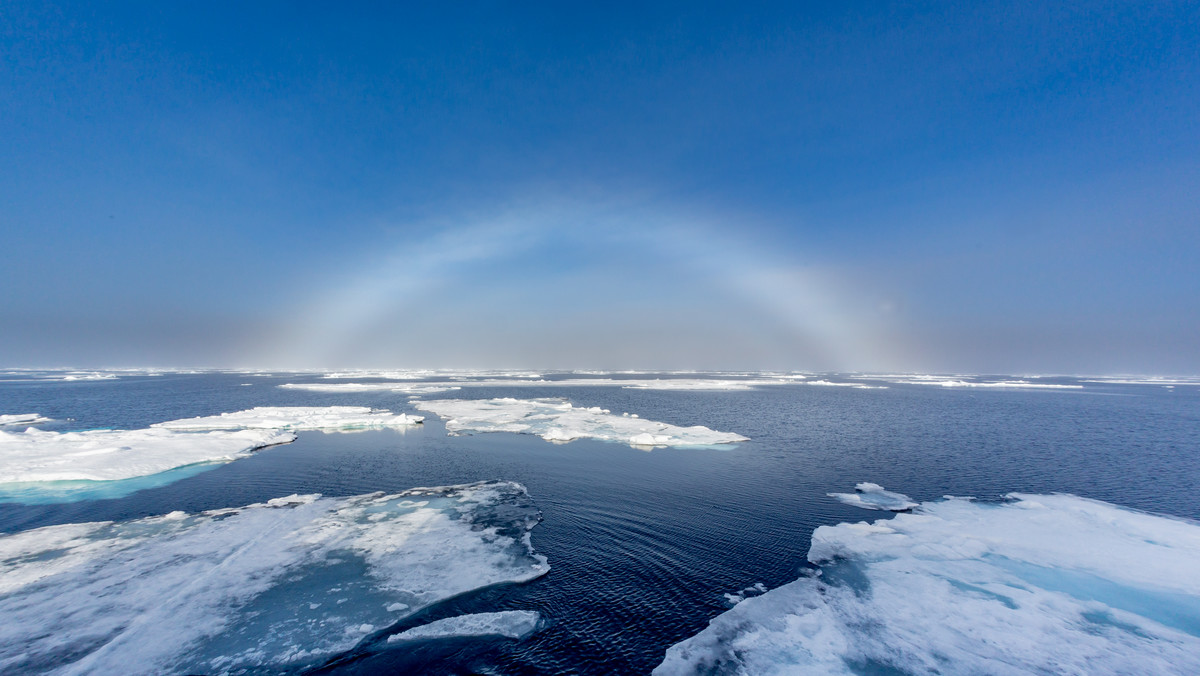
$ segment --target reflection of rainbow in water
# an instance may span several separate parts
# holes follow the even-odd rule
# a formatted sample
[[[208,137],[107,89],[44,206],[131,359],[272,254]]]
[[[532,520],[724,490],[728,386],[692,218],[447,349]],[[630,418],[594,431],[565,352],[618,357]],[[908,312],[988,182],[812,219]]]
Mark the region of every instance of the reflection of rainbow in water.
[[[795,366],[835,370],[881,368],[893,362],[899,351],[878,303],[853,298],[848,285],[829,272],[798,264],[780,252],[780,242],[754,242],[746,232],[733,239],[712,228],[673,219],[594,215],[595,210],[576,208],[536,212],[515,212],[439,231],[420,241],[406,240],[395,250],[343,279],[336,287],[307,301],[281,335],[272,335],[260,349],[257,362],[297,366],[327,366],[340,363],[374,338],[408,332],[383,326],[405,312],[419,309],[437,290],[466,279],[479,279],[484,291],[488,275],[545,276],[544,284],[558,293],[580,280],[570,278],[573,267],[560,261],[628,261],[632,266],[649,257],[655,272],[667,271],[711,310],[710,322],[717,325],[732,311],[750,308],[770,327],[802,346],[807,363]],[[634,299],[638,308],[652,302],[669,309],[681,300],[671,291],[649,285],[639,289],[650,296]],[[521,310],[538,306],[541,298],[513,298],[513,325],[521,323]],[[406,317],[415,327],[423,320],[416,312]],[[447,301],[452,304],[471,302],[460,295]],[[622,299],[611,298],[612,307],[620,311]],[[394,357],[421,360],[421,354]],[[679,328],[703,330],[702,324]]]

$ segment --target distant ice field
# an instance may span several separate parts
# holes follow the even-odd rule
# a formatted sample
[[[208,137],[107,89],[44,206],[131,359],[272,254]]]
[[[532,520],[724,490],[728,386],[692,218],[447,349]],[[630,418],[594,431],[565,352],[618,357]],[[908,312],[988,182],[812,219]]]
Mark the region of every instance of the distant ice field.
[[[331,554],[329,567],[291,569],[299,579],[248,576],[220,587],[229,597],[197,595],[187,620],[155,615],[154,627],[179,640],[160,664],[194,665],[174,670],[219,673],[221,665],[257,664],[257,674],[320,666],[329,674],[456,673],[648,673],[664,662],[670,648],[699,636],[724,612],[748,613],[809,580],[851,585],[855,566],[809,559],[815,545],[857,523],[896,524],[914,539],[935,531],[910,528],[946,495],[975,496],[964,510],[1005,510],[1004,495],[1018,493],[1058,516],[1060,507],[1035,497],[1067,493],[1114,506],[1189,519],[1200,518],[1199,390],[1188,379],[884,374],[441,372],[336,373],[182,372],[159,371],[0,373],[0,415],[36,416],[49,420],[3,427],[5,433],[157,430],[188,435],[238,429],[165,429],[154,424],[276,407],[356,407],[425,418],[424,423],[335,434],[270,423],[296,439],[190,473],[186,466],[162,484],[141,483],[122,495],[101,492],[68,502],[29,504],[0,498],[0,533],[20,537],[46,527],[70,529],[111,522],[106,528],[142,529],[140,549],[124,563],[149,569],[172,556],[165,529],[183,512],[195,539],[176,541],[190,551],[253,540],[249,519],[312,506],[246,508],[283,497],[313,495],[344,506],[422,486],[455,486],[496,480],[521,484],[543,520],[529,531],[529,546],[550,565],[544,576],[472,589],[420,606],[405,598],[375,600],[380,577],[365,574],[365,560]],[[998,594],[1000,585],[1023,579],[1024,596],[1008,596],[1021,613],[1056,608],[1065,613],[1019,617],[1080,617],[1082,631],[1149,641],[1167,665],[1191,666],[1170,644],[1186,647],[1188,609],[1171,603],[1183,590],[1160,589],[1133,606],[1111,586],[1111,570],[1028,556],[1010,568],[980,567],[974,579],[963,576],[972,560],[962,559],[953,579]],[[594,432],[614,418],[737,435],[747,440],[710,447],[659,446],[653,451],[584,434],[563,445],[541,437],[552,428],[553,411],[533,411],[526,430],[450,434],[452,417],[417,408],[438,402],[557,399],[574,409],[609,411],[586,419]],[[285,660],[286,631],[257,654],[263,627],[252,619],[288,628],[323,621],[326,648],[295,663]],[[882,624],[874,646],[884,650],[906,627],[871,605],[831,609],[869,613]],[[874,654],[850,665],[850,673],[923,673],[915,653],[892,672]],[[76,604],[87,626],[116,627],[127,616],[89,601]],[[1101,552],[1098,563],[1146,576],[1170,577],[1164,569]],[[83,636],[64,618],[36,644],[82,645]],[[947,593],[957,600],[1009,609],[995,596],[951,585]],[[26,662],[4,673],[47,673],[68,666]],[[1048,541],[1071,544],[1059,519],[1046,519]],[[239,628],[223,642],[205,629],[212,621]],[[228,539],[200,537],[195,528],[227,527]],[[289,384],[365,386],[329,390],[280,387]],[[854,557],[862,553],[857,536],[838,539]],[[260,543],[306,527],[290,521]],[[373,523],[365,512],[344,521],[351,529]],[[242,516],[206,521],[211,510],[235,510]],[[100,567],[87,574],[93,585],[110,578]],[[41,626],[57,612],[49,601],[41,607]],[[1094,598],[1082,601],[1068,592],[1091,588]],[[308,588],[333,600],[301,598]],[[1069,563],[1075,578],[1053,574]],[[488,519],[513,519],[501,507]],[[337,580],[368,581],[350,590]],[[108,552],[104,537],[89,546]]]

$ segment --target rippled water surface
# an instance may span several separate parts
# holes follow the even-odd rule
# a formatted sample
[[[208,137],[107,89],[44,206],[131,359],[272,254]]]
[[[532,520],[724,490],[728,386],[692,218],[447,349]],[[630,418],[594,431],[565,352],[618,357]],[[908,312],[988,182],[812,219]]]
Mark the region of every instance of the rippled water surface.
[[[723,595],[760,582],[773,588],[796,578],[817,525],[882,518],[825,496],[869,480],[922,501],[949,494],[996,498],[1008,492],[1065,492],[1182,517],[1200,518],[1200,387],[1087,383],[1082,390],[985,390],[895,384],[876,390],[791,385],[730,392],[630,390],[617,387],[471,388],[424,398],[557,397],[679,425],[702,425],[751,438],[726,450],[658,449],[649,452],[618,444],[581,440],[561,445],[507,433],[450,438],[435,415],[418,428],[341,434],[302,432],[298,440],[166,485],[116,499],[45,505],[0,504],[0,529],[9,532],[46,525],[238,506],[288,494],[317,492],[337,496],[502,478],[524,484],[545,518],[533,531],[533,544],[553,567],[548,575],[527,584],[489,589],[432,608],[405,626],[460,613],[516,609],[539,610],[548,627],[524,640],[452,639],[399,648],[362,650],[327,665],[326,673],[646,673],[660,662],[667,647],[695,633],[728,607]],[[96,381],[0,383],[0,413],[38,412],[58,420],[42,429],[137,428],[166,420],[268,405],[366,405],[411,412],[408,395],[387,393],[325,394],[276,388],[303,378],[230,374],[169,374]]]

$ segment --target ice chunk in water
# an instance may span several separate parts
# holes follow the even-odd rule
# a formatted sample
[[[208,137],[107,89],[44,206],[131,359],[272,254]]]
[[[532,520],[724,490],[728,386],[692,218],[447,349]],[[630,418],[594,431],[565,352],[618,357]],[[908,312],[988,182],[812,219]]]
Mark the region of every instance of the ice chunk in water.
[[[814,533],[808,559],[822,568],[819,572],[737,604],[695,636],[670,648],[655,674],[739,673],[750,674],[1200,674],[1200,524],[1138,512],[1070,495],[1013,495],[1008,503],[986,505],[961,498],[927,503],[887,521],[819,527]]]
[[[8,414],[0,415],[0,426],[33,425],[52,421],[52,419],[35,413],[29,414]]]
[[[537,435],[549,441],[566,442],[581,438],[624,443],[637,447],[673,446],[680,447],[701,447],[747,441],[745,436],[715,431],[703,426],[682,427],[631,416],[616,415],[598,407],[576,407],[563,399],[551,398],[526,400],[500,398],[480,400],[437,400],[416,402],[417,408],[446,418],[446,429],[454,435],[487,432],[508,432]]]
[[[388,643],[454,637],[470,637],[499,636],[517,639],[525,637],[537,630],[541,615],[535,611],[503,611],[499,612],[468,614],[442,619],[404,631],[388,638]]]
[[[391,495],[375,494],[346,498],[291,496],[245,507],[190,514],[180,512],[132,521],[67,524],[0,536],[0,673],[123,674],[192,673],[234,673],[249,669],[277,670],[304,666],[354,647],[365,637],[428,605],[483,586],[534,579],[549,570],[544,557],[533,553],[528,534],[540,516],[520,484],[489,482],[462,486],[414,489]]]
[[[919,505],[906,495],[885,490],[878,484],[863,482],[855,486],[856,493],[830,493],[826,495],[837,499],[845,504],[871,510],[896,511],[905,511]]]

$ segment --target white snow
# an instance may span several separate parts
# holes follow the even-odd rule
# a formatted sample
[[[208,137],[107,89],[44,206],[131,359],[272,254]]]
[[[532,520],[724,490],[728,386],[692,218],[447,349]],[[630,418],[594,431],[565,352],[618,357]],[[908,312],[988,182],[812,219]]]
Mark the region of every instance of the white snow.
[[[335,431],[385,427],[400,427],[419,424],[424,418],[405,414],[394,414],[389,411],[357,406],[331,406],[327,407],[261,407],[211,416],[169,421],[155,424],[151,427],[175,430],[264,429],[289,430],[303,431],[308,430]]]
[[[891,511],[904,511],[919,505],[906,495],[885,490],[881,485],[863,481],[855,486],[856,493],[832,493],[826,494],[848,505],[872,510]]]
[[[30,428],[22,432],[0,432],[0,482],[42,482],[76,480],[109,481],[149,475],[192,464],[231,461],[259,448],[293,441],[296,435],[288,431],[262,430],[183,432],[165,429],[119,430],[97,430],[77,432],[54,432]]]
[[[726,444],[748,440],[740,435],[715,431],[703,426],[682,427],[626,415],[614,415],[608,410],[597,407],[576,407],[563,399],[540,399],[524,400],[509,398],[476,400],[437,400],[416,402],[418,410],[428,411],[446,419],[446,428],[452,434],[465,434],[489,432],[507,432],[537,435],[548,441],[567,442],[582,438],[623,443],[638,447],[672,446],[681,447]]]
[[[503,582],[524,582],[548,572],[545,558],[532,552],[527,533],[538,521],[537,511],[519,483],[488,483],[342,498],[292,496],[263,504],[191,514],[179,513],[124,522],[103,522],[52,526],[0,537],[0,673],[92,674],[231,673],[296,669],[351,648],[367,635],[400,619],[395,610],[408,606],[412,611],[471,590]]]
[[[522,638],[537,630],[540,617],[537,611],[503,611],[469,614],[446,618],[413,628],[389,637],[387,643],[454,637],[470,637],[499,636],[516,639]]]
[[[808,557],[822,570],[755,598],[748,598],[712,621],[704,631],[670,648],[655,674],[737,673],[742,674],[850,674],[854,673],[953,674],[1200,674],[1200,524],[1125,509],[1111,504],[1065,495],[1013,495],[1006,504],[981,504],[964,498],[927,503],[892,519],[817,528]]]
[[[0,415],[0,426],[30,425],[53,421],[52,419],[35,413],[29,414],[10,414]]]

